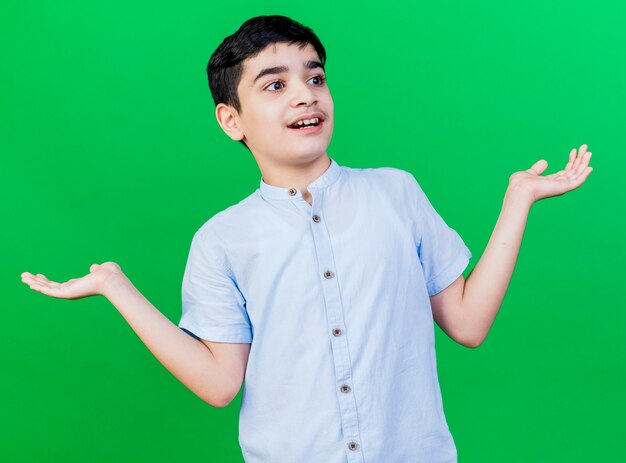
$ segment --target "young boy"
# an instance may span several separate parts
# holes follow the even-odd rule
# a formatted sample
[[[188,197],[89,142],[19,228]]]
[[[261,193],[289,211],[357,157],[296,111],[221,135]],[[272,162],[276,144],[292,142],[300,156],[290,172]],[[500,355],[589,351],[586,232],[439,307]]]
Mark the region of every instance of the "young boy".
[[[481,345],[499,309],[513,271],[530,207],[536,201],[580,187],[591,171],[586,144],[571,151],[564,171],[541,177],[548,163],[541,159],[529,169],[511,174],[500,215],[485,251],[466,281],[462,274],[472,255],[458,234],[437,214],[412,174],[396,168],[352,168],[341,166],[326,153],[333,131],[333,101],[325,79],[325,50],[312,30],[283,16],[260,16],[246,21],[237,32],[226,38],[211,57],[207,70],[218,122],[228,136],[243,143],[253,155],[262,174],[259,188],[245,199],[211,217],[193,237],[182,286],[183,313],[178,328],[150,304],[113,261],[91,266],[89,275],[60,284],[25,271],[21,279],[33,289],[54,297],[73,299],[99,294],[108,298],[162,364],[199,397],[215,407],[226,407],[244,385],[240,416],[239,440],[246,463],[354,463],[457,462],[456,448],[445,419],[436,371],[433,320],[455,341],[470,348]]]

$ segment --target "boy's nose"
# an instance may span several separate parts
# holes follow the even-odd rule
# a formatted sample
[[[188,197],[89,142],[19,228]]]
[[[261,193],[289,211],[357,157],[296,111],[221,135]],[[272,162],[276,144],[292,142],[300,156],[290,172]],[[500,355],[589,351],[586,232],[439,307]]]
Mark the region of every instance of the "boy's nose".
[[[312,104],[317,101],[317,97],[315,92],[310,86],[305,83],[299,83],[293,90],[294,93],[292,98],[292,102],[293,106],[297,106],[304,103],[304,104],[308,105]]]

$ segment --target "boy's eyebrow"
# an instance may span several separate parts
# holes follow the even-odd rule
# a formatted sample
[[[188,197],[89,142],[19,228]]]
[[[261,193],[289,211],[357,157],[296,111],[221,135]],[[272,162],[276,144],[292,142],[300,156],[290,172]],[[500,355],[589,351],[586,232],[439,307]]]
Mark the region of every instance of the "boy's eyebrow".
[[[254,78],[253,85],[258,80],[263,77],[267,75],[273,74],[277,74],[290,71],[287,66],[276,66],[274,67],[266,68],[260,71],[258,75]],[[319,61],[315,60],[309,60],[304,63],[304,69],[311,69],[320,68],[323,70],[325,70],[323,65]]]

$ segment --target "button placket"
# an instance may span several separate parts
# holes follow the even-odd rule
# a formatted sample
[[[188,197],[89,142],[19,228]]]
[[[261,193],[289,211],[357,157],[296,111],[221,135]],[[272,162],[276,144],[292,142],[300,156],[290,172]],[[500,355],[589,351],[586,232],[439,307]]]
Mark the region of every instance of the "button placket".
[[[320,213],[320,207],[323,203],[323,190],[315,191],[316,199],[312,207],[311,226],[321,280],[329,331],[331,335],[331,349],[337,384],[337,393],[344,437],[348,440],[348,451],[347,455],[349,463],[364,463],[363,454],[358,443],[360,439],[356,401],[352,388],[352,369],[346,335],[341,327],[345,327],[342,301],[339,287],[329,233]]]

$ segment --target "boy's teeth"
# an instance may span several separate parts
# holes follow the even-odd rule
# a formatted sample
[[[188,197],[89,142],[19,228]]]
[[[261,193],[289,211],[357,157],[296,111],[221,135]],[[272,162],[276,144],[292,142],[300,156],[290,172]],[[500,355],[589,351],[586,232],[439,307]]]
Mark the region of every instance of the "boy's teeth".
[[[299,121],[295,124],[301,126],[305,124],[309,124],[318,123],[320,119],[316,118],[312,118],[314,119],[308,119]]]

